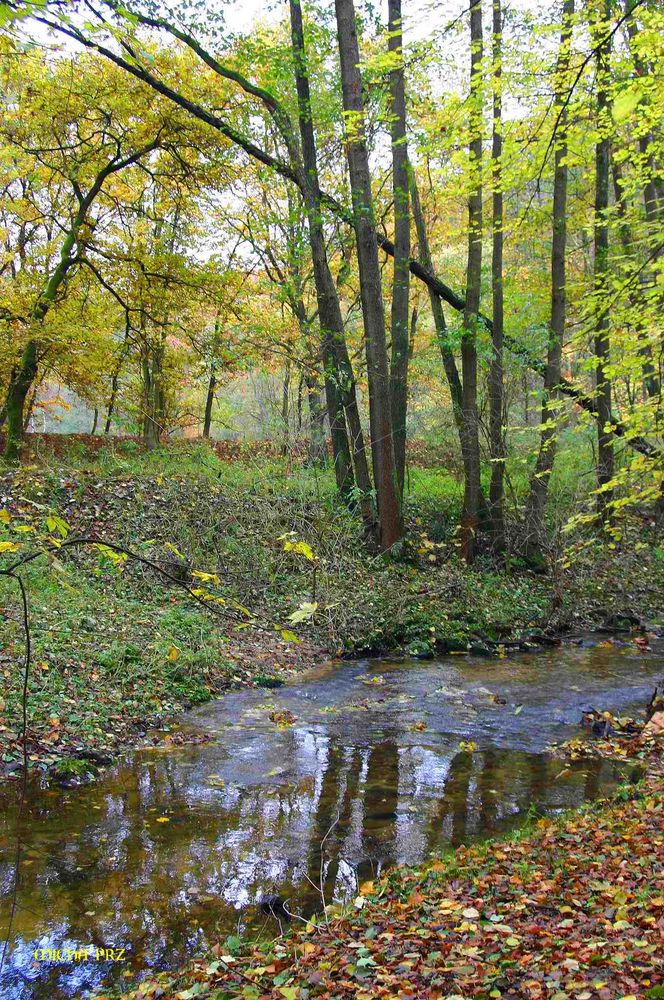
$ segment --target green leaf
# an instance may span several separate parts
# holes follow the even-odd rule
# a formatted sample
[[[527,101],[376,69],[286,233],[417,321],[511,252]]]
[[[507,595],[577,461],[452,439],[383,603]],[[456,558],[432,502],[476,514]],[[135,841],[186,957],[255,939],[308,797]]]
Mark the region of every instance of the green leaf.
[[[312,618],[318,606],[317,602],[310,603],[308,602],[303,602],[295,612],[288,616],[288,620],[293,624],[297,624],[306,620]]]

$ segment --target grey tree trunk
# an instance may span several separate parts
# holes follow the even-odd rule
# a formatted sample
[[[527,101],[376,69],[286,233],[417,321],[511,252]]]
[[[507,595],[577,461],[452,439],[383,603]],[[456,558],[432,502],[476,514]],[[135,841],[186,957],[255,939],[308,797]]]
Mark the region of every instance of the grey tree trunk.
[[[391,315],[391,400],[396,474],[400,499],[403,495],[405,467],[409,348],[410,221],[409,190],[409,170],[406,131],[406,103],[402,48],[403,42],[401,0],[388,0],[388,26],[389,30],[388,49],[399,61],[399,65],[390,72],[390,97],[394,222],[394,246],[393,285]]]
[[[390,396],[390,377],[385,332],[385,321],[368,155],[364,134],[364,109],[361,86],[360,61],[353,0],[335,0],[338,43],[340,56],[343,105],[351,125],[346,131],[346,148],[353,207],[353,217],[358,260],[367,367],[372,457],[378,512],[380,546],[384,551],[390,548],[402,537],[402,523],[395,464]]]

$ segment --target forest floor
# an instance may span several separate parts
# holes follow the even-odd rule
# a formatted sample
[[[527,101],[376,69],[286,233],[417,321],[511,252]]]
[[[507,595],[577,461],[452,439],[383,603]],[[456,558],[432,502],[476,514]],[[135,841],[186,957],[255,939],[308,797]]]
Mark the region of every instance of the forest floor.
[[[611,800],[601,800],[556,820],[540,819],[507,838],[461,848],[415,869],[399,866],[374,882],[363,883],[353,905],[339,915],[331,907],[325,916],[273,941],[237,946],[234,938],[213,948],[213,953],[177,974],[166,973],[146,981],[124,997],[233,1000],[300,1000],[317,997],[341,1000],[456,1000],[469,998],[526,1000],[660,1000],[664,995],[664,886],[661,879],[664,848],[664,776],[661,735],[645,739],[636,756],[648,762],[643,781],[620,788]],[[609,757],[613,746],[607,741],[604,752]],[[624,747],[614,746],[624,761]]]
[[[560,537],[552,548],[552,573],[534,573],[515,557],[506,569],[485,552],[470,569],[458,559],[455,534],[461,493],[458,477],[421,454],[412,460],[406,503],[407,538],[397,559],[377,555],[366,549],[359,520],[335,501],[332,476],[267,454],[220,455],[208,446],[180,443],[146,454],[135,441],[90,449],[82,442],[36,449],[20,469],[0,472],[0,568],[46,545],[52,550],[19,570],[28,590],[32,646],[27,703],[30,765],[74,783],[92,774],[97,764],[146,741],[190,739],[176,722],[183,709],[241,685],[275,686],[304,669],[331,657],[399,651],[423,657],[450,651],[505,655],[512,640],[536,646],[540,636],[596,628],[622,612],[656,622],[664,565],[655,527],[646,517],[626,528],[620,545],[587,546],[582,538],[566,556]],[[20,772],[24,631],[17,581],[0,577],[3,626],[0,641],[0,772],[10,777]],[[144,561],[118,559],[112,550],[100,550],[92,542],[107,542],[129,549]],[[189,588],[174,583],[151,564],[164,567]],[[555,500],[563,509],[567,503],[564,481]],[[92,541],[69,547],[74,538]]]

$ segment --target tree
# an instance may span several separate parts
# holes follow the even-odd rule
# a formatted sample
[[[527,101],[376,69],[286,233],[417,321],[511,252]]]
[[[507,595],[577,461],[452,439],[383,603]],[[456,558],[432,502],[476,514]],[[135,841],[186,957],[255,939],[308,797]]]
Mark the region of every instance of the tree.
[[[460,534],[461,552],[466,562],[472,562],[475,554],[479,517],[481,489],[480,472],[479,423],[477,393],[477,339],[480,309],[482,254],[482,148],[483,86],[482,79],[483,37],[481,0],[472,0],[470,7],[471,60],[469,130],[470,135],[469,154],[470,191],[468,201],[468,244],[466,292],[461,349],[462,365],[462,402],[464,447],[464,501]]]
[[[360,60],[355,21],[355,12],[352,0],[335,0],[343,101],[346,118],[346,148],[353,205],[353,219],[357,250],[366,351],[372,453],[381,547],[389,550],[400,538],[403,530],[394,453],[389,369],[385,333],[385,321],[381,278],[378,258],[371,178],[364,129],[365,116],[360,73]]]
[[[503,356],[504,324],[503,255],[504,241],[504,208],[502,166],[503,141],[502,132],[502,33],[503,29],[501,0],[493,0],[492,8],[493,20],[492,45],[493,101],[492,172],[493,193],[492,198],[492,296],[493,310],[492,353],[489,378],[490,409],[489,428],[491,471],[489,494],[491,527],[494,551],[501,552],[505,549],[504,494],[505,449],[504,422],[504,360]]]
[[[403,495],[406,451],[407,383],[409,352],[410,211],[409,206],[409,171],[406,126],[406,103],[403,58],[403,41],[401,0],[388,0],[388,49],[393,58],[394,65],[390,72],[390,124],[392,155],[392,178],[394,229],[394,255],[391,324],[392,347],[391,354],[391,405],[396,476],[401,499]]]
[[[531,480],[525,519],[525,551],[530,559],[541,558],[541,542],[544,532],[544,518],[549,481],[555,458],[558,411],[556,396],[561,380],[561,363],[566,315],[567,186],[568,182],[567,147],[568,107],[568,76],[574,0],[564,0],[561,32],[556,71],[554,108],[556,112],[556,133],[555,137],[551,267],[551,315],[548,334],[547,358],[542,405],[540,446],[535,467]]]
[[[594,254],[594,285],[596,312],[594,347],[596,359],[598,462],[598,510],[603,517],[611,497],[610,484],[614,474],[613,436],[611,428],[612,412],[612,395],[609,371],[610,359],[610,326],[608,313],[605,307],[608,290],[609,252],[609,225],[610,147],[612,126],[609,93],[609,64],[611,48],[611,37],[607,30],[611,15],[609,0],[593,0],[592,21],[591,25],[596,54],[597,112],[597,138],[595,148]]]

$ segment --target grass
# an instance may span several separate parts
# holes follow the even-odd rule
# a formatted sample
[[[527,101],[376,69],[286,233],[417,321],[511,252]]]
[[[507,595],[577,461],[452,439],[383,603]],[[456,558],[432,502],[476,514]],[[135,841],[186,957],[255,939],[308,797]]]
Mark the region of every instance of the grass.
[[[237,685],[278,683],[282,678],[331,655],[387,652],[398,648],[420,656],[523,635],[530,629],[582,627],[599,623],[609,612],[630,607],[648,618],[656,613],[664,560],[642,524],[629,526],[619,550],[592,549],[549,576],[534,574],[514,561],[508,572],[485,554],[471,570],[458,560],[455,535],[461,492],[457,479],[418,460],[411,465],[405,511],[408,531],[398,559],[374,555],[366,549],[359,520],[336,501],[332,475],[264,455],[225,462],[208,445],[179,442],[147,453],[134,441],[117,442],[91,453],[81,442],[59,442],[60,454],[36,446],[29,464],[5,474],[1,485],[10,524],[0,523],[0,536],[27,551],[39,544],[47,514],[55,512],[76,532],[112,540],[158,562],[173,560],[173,546],[195,571],[217,575],[200,586],[216,598],[215,615],[151,570],[130,562],[119,568],[92,549],[61,552],[30,564],[21,571],[29,591],[34,649],[28,703],[32,764],[44,770],[82,746],[115,752],[139,742],[152,724],[168,724],[181,710]],[[12,772],[20,756],[18,738],[23,640],[16,584],[0,577],[0,600],[6,612],[0,640],[0,761]],[[312,563],[300,554],[285,551],[282,537],[288,532],[311,547],[316,559],[315,595]],[[296,625],[289,619],[300,607],[316,601],[315,614]]]

